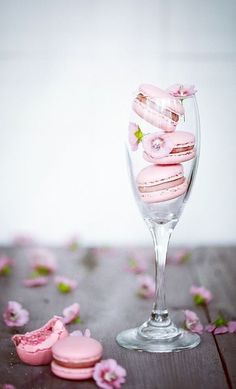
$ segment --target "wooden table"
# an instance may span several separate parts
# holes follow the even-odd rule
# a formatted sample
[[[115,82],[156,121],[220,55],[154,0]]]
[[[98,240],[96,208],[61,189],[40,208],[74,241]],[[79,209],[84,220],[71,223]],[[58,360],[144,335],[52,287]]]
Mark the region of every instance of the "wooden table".
[[[64,296],[57,291],[53,282],[46,286],[38,288],[26,288],[21,283],[28,273],[28,248],[9,248],[3,250],[15,258],[15,268],[10,276],[0,278],[1,295],[0,342],[0,383],[12,383],[16,388],[35,389],[96,388],[94,381],[76,382],[61,380],[52,374],[49,366],[32,367],[23,364],[16,355],[10,336],[18,331],[6,327],[2,319],[3,308],[8,300],[16,300],[29,310],[31,319],[22,331],[37,329],[55,314],[61,314],[64,307],[78,301],[81,306],[82,329],[90,328],[93,336],[102,342],[104,349],[104,358],[115,358],[127,371],[127,379],[123,387],[127,389],[202,389],[220,389],[236,387],[236,334],[227,334],[215,336],[205,333],[199,346],[195,349],[169,354],[154,354],[124,350],[115,343],[115,336],[119,331],[142,323],[149,315],[152,303],[150,300],[143,300],[136,296],[137,283],[136,276],[125,271],[127,260],[127,250],[121,249],[96,253],[91,249],[70,252],[64,248],[54,250],[58,258],[59,266],[58,273],[79,279],[79,286],[75,291]],[[219,309],[231,319],[235,318],[235,308],[236,292],[235,288],[236,248],[222,247],[192,249],[192,258],[188,263],[180,265],[167,265],[166,278],[168,307],[178,323],[182,321],[181,310],[187,308],[196,310],[204,324],[215,319]],[[203,285],[213,291],[214,299],[207,309],[195,308],[188,290],[192,284]],[[152,272],[152,259],[150,254],[149,271]],[[70,325],[70,331],[74,330],[79,325]]]

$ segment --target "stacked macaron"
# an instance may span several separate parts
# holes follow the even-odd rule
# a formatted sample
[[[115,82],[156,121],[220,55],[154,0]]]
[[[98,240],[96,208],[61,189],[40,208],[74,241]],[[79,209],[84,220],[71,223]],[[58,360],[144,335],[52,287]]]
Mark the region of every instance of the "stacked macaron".
[[[179,99],[175,98],[167,92],[157,87],[148,84],[144,84],[139,87],[139,91],[134,100],[132,108],[138,116],[154,128],[154,131],[148,134],[144,134],[139,125],[132,123],[132,129],[133,133],[129,135],[132,150],[136,150],[135,141],[137,145],[142,142],[143,150],[143,158],[152,165],[145,167],[138,175],[136,181],[138,190],[141,198],[144,202],[153,203],[170,200],[180,196],[187,191],[187,185],[182,164],[180,163],[193,159],[196,153],[195,148],[195,138],[192,133],[183,131],[177,131],[177,126],[185,114],[184,108]]]

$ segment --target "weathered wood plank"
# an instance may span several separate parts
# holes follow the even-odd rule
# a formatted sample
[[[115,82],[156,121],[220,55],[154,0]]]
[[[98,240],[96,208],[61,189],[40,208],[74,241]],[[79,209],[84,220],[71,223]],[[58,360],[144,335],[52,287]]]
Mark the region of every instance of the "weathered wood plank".
[[[40,326],[54,314],[61,314],[64,307],[76,301],[81,304],[82,329],[87,327],[91,329],[93,336],[101,340],[104,346],[104,358],[116,358],[127,370],[128,376],[124,388],[131,389],[172,389],[206,388],[223,389],[228,387],[218,352],[213,337],[207,334],[203,335],[202,343],[196,349],[178,353],[166,354],[154,354],[135,352],[123,349],[116,344],[115,339],[116,334],[123,329],[140,324],[147,318],[150,313],[152,302],[141,300],[136,296],[136,283],[135,276],[124,271],[126,260],[123,250],[114,252],[109,255],[101,255],[99,259],[89,252],[84,258],[77,254],[69,253],[63,249],[55,250],[60,264],[58,272],[78,279],[79,283],[78,289],[69,295],[60,295],[53,284],[37,289],[27,289],[21,285],[22,278],[26,276],[27,270],[26,256],[28,250],[20,249],[12,252],[17,261],[13,274],[8,278],[0,280],[1,293],[0,297],[1,305],[1,311],[6,301],[14,299],[20,302],[30,311],[31,320],[24,330],[31,330]],[[79,387],[77,383],[61,380],[52,375],[49,366],[41,367],[29,367],[20,362],[15,354],[14,347],[10,340],[11,332],[1,321],[0,326],[1,333],[0,344],[0,383],[8,382],[14,384],[17,388],[34,389],[48,388],[57,389]],[[191,308],[192,300],[187,290],[195,280],[193,276],[193,265],[189,263],[182,266],[169,266],[167,270],[167,277],[168,299],[174,314],[177,308]],[[78,384],[82,388],[96,388],[95,384],[91,381]],[[205,312],[198,310],[202,320],[206,321]],[[78,327],[70,324],[70,331]]]
[[[214,298],[207,308],[208,313],[211,321],[215,320],[219,312],[223,313],[227,319],[236,320],[236,247],[222,247],[220,248],[199,249],[199,261],[195,263],[195,271],[198,275],[200,282],[212,291]],[[223,334],[214,336],[216,342],[219,348],[220,355],[228,377],[231,387],[236,387],[236,371],[235,367],[236,353],[236,334]]]

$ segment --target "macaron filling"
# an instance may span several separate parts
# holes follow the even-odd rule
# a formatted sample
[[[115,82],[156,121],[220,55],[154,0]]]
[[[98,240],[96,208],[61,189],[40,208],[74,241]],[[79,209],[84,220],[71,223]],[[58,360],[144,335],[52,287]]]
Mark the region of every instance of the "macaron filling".
[[[171,154],[181,153],[184,152],[193,150],[194,146],[195,145],[190,145],[192,146],[181,147],[173,148],[170,153]]]
[[[175,180],[150,186],[139,186],[138,188],[141,193],[146,193],[159,191],[167,188],[167,182],[168,184],[168,188],[175,187],[184,183],[185,179],[184,177],[180,177],[182,178],[175,179]]]
[[[84,368],[93,367],[95,363],[99,362],[101,358],[101,356],[100,356],[96,359],[94,358],[89,361],[79,361],[81,362],[69,361],[70,362],[59,360],[54,357],[53,360],[58,365],[65,367],[74,368]]]
[[[169,109],[163,109],[163,107],[157,104],[157,103],[141,93],[139,93],[136,97],[137,100],[142,103],[147,105],[147,106],[163,115],[177,123],[179,120],[179,115],[172,110],[172,111]]]

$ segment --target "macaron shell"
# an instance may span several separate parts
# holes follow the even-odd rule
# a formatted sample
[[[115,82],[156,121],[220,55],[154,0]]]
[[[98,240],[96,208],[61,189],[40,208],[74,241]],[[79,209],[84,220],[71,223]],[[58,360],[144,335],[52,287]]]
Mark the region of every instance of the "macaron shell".
[[[174,154],[170,154],[167,156],[157,159],[150,156],[143,152],[143,158],[148,162],[160,165],[178,164],[184,162],[185,162],[194,158],[196,154],[195,148],[191,150],[179,153]]]
[[[71,368],[62,366],[58,364],[53,360],[51,364],[51,369],[54,374],[59,377],[64,379],[73,380],[85,380],[91,378],[93,374],[94,369],[93,367],[85,368]]]
[[[67,367],[68,366],[72,367],[79,364],[84,365],[90,365],[94,364],[101,359],[102,354],[103,350],[102,345],[97,340],[83,336],[69,336],[57,342],[56,342],[52,349],[53,358],[60,362],[61,364],[65,363]]]
[[[185,180],[182,184],[178,185],[175,187],[167,188],[159,191],[153,192],[149,192],[143,193],[139,192],[139,194],[142,200],[147,203],[157,203],[170,200],[178,197],[182,195],[187,191],[187,187],[188,187],[186,179]]]
[[[154,126],[163,130],[166,132],[171,132],[175,131],[175,130],[177,123],[158,112],[153,110],[145,104],[135,99],[132,106],[134,111],[143,119]]]
[[[184,115],[184,108],[182,104],[174,97],[169,94],[168,92],[163,90],[156,86],[149,84],[141,84],[139,87],[139,92],[148,97],[153,98],[167,99],[166,102],[166,106],[174,112],[180,115]]]
[[[178,164],[190,160],[195,157],[196,151],[194,148],[189,150],[177,152],[178,148],[180,150],[184,148],[194,147],[195,143],[195,137],[193,133],[185,131],[176,131],[173,133],[167,135],[171,140],[176,150],[172,155],[171,151],[170,154],[160,158],[154,158],[148,154],[144,150],[143,154],[143,158],[148,162],[155,164],[161,165]]]
[[[41,365],[46,365],[50,363],[52,359],[52,354],[51,349],[43,350],[39,350],[35,352],[28,352],[23,349],[19,348],[17,348],[17,353],[19,357],[21,360],[22,361],[27,364],[36,366]]]
[[[136,182],[138,186],[146,186],[146,187],[169,182],[183,177],[184,173],[182,164],[180,164],[164,166],[155,165],[156,164],[148,166],[141,170],[136,179]]]

